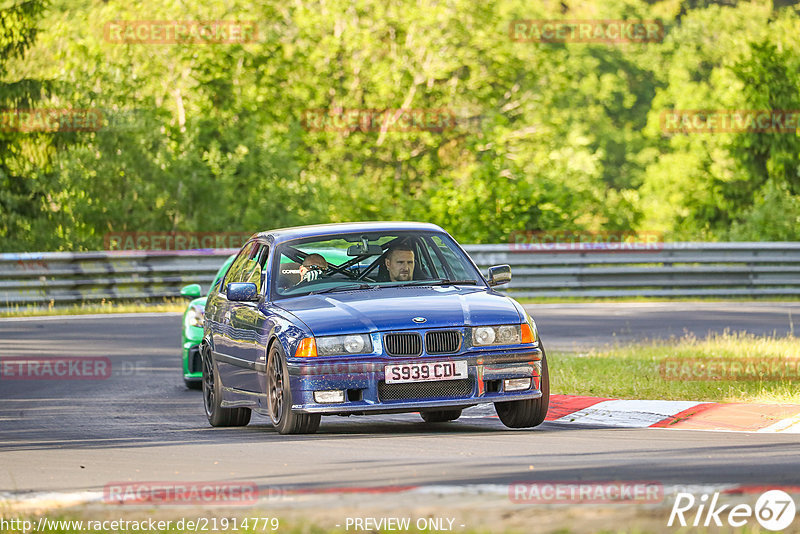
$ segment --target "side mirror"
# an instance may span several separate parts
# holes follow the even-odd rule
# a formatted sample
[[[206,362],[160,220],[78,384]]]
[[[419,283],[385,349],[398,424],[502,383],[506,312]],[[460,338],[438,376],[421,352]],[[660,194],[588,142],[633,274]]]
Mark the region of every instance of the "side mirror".
[[[192,284],[184,286],[180,290],[180,295],[184,297],[191,298],[196,298],[200,297],[202,293],[201,286],[198,284]]]
[[[253,302],[258,300],[259,295],[255,283],[235,282],[237,283],[229,283],[227,286],[226,296],[229,301],[248,302]]]
[[[493,287],[511,282],[511,269],[509,265],[497,265],[489,268],[488,273],[488,284]]]

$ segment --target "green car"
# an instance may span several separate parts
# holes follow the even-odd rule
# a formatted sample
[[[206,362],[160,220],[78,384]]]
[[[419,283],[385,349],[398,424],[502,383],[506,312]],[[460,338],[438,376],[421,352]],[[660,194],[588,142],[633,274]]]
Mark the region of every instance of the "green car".
[[[199,346],[203,338],[203,323],[207,296],[201,296],[202,290],[200,284],[189,284],[180,290],[180,295],[192,299],[183,315],[182,328],[182,353],[184,382],[189,389],[202,389],[202,369]],[[339,264],[352,259],[336,250],[322,249],[318,251],[327,261]],[[218,270],[208,292],[217,285],[237,255],[231,255]]]
[[[192,298],[183,315],[181,334],[182,344],[183,379],[186,386],[191,389],[202,389],[202,369],[199,350],[199,346],[203,337],[203,323],[207,296],[201,296],[202,290],[200,284],[191,284],[181,288],[180,293],[183,297]],[[224,263],[217,272],[209,290],[216,286],[235,258],[232,254]]]

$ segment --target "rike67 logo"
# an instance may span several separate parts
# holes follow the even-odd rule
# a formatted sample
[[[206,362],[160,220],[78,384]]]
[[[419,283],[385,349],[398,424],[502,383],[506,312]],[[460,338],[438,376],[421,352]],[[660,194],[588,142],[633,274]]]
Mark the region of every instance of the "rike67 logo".
[[[668,522],[666,526],[723,526],[725,522],[731,527],[743,527],[754,517],[762,528],[772,531],[782,531],[791,525],[795,518],[796,512],[796,506],[792,496],[781,490],[769,490],[759,496],[753,508],[748,504],[719,504],[720,493],[716,491],[710,499],[708,494],[703,494],[697,499],[694,494],[681,492],[677,494]]]

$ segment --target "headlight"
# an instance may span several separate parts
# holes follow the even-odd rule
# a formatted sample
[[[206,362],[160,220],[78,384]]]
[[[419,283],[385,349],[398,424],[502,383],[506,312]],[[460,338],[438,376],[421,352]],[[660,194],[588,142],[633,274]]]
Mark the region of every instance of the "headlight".
[[[497,344],[516,344],[521,343],[521,331],[519,326],[500,326],[497,330]]]
[[[493,344],[496,338],[496,333],[494,327],[479,327],[473,329],[473,333],[472,338],[475,345],[489,345]]]
[[[373,350],[371,336],[364,334],[356,335],[332,336],[316,337],[318,356],[327,356],[371,353]]]
[[[188,326],[192,326],[202,328],[204,320],[204,307],[195,305],[191,305],[188,309],[185,316],[185,324]]]
[[[518,345],[523,343],[522,325],[517,324],[515,325],[504,325],[472,328],[472,342],[473,346],[506,345]],[[531,342],[526,339],[526,343]]]

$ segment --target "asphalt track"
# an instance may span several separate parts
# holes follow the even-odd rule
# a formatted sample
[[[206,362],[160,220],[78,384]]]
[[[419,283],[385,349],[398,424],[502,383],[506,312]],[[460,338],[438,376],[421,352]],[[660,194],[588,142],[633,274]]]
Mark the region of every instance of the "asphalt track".
[[[206,422],[199,392],[184,389],[179,372],[179,314],[160,314],[51,319],[0,320],[0,357],[59,356],[101,356],[111,358],[113,374],[106,380],[0,380],[0,493],[100,491],[109,483],[128,481],[249,481],[264,487],[318,488],[347,486],[505,484],[519,481],[594,480],[656,480],[666,484],[800,484],[800,463],[796,435],[686,431],[658,429],[608,429],[546,423],[536,429],[511,431],[494,418],[464,418],[451,424],[425,425],[416,414],[324,418],[318,434],[309,436],[280,436],[257,414],[246,429],[213,429]],[[685,330],[701,336],[726,329],[785,335],[792,330],[792,317],[800,317],[800,305],[787,303],[742,304],[678,303],[661,304],[644,303],[628,305],[529,305],[549,348],[581,350],[599,344],[642,338],[681,336]]]

